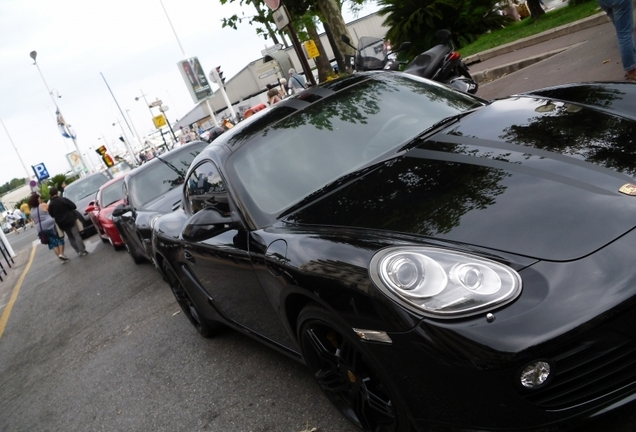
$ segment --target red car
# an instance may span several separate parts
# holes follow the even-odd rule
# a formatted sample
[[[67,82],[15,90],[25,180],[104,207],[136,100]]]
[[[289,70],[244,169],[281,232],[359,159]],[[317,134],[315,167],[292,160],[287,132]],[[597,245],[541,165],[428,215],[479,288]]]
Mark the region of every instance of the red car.
[[[124,244],[112,220],[112,213],[116,206],[123,202],[123,197],[122,184],[125,177],[121,176],[117,178],[109,181],[100,187],[97,193],[94,201],[90,202],[85,211],[87,212],[103,242],[109,242],[113,245],[115,249],[123,248]]]

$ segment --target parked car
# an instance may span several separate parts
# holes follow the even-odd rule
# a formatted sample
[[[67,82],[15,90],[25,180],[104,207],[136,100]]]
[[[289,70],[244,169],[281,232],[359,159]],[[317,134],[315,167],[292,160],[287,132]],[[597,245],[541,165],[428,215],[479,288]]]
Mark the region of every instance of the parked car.
[[[12,228],[10,223],[3,222],[2,225],[3,233],[7,234],[8,233],[10,232]]]
[[[124,180],[123,175],[102,185],[96,195],[95,200],[90,202],[85,210],[89,216],[99,235],[103,242],[110,242],[116,250],[125,246],[120,236],[118,231],[114,224],[112,214],[117,205],[123,203],[123,192],[122,188]]]
[[[181,188],[188,168],[193,159],[207,146],[207,142],[195,141],[179,147],[169,152],[156,157],[125,175],[123,186],[123,203],[117,206],[112,214],[114,223],[127,249],[135,263],[140,264],[153,258],[150,252],[151,230],[151,219],[163,213],[169,212],[179,207],[181,200]]]
[[[82,213],[83,221],[83,229],[79,235],[84,235],[89,232],[92,232],[95,228],[91,219],[86,211],[89,203],[94,200],[99,188],[111,179],[103,172],[97,172],[76,180],[64,188],[63,196],[72,201],[76,205],[78,212]]]
[[[627,83],[571,84],[488,102],[430,81],[395,72],[360,73],[317,86],[260,112],[215,140],[193,161],[184,182],[182,207],[153,221],[153,256],[186,316],[203,336],[211,336],[224,324],[305,363],[324,392],[353,424],[366,431],[449,430],[533,430],[576,423],[636,400],[636,273],[631,259],[636,243],[636,145],[636,85]]]

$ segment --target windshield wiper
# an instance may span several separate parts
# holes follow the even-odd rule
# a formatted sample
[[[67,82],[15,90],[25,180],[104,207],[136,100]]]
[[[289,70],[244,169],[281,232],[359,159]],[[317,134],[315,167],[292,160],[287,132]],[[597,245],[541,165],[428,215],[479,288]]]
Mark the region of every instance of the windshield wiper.
[[[383,162],[381,162],[368,166],[362,168],[358,170],[345,175],[315,191],[308,195],[300,201],[279,215],[278,218],[286,216],[306,205],[306,204],[315,200],[319,197],[327,194],[339,188],[347,183],[363,176]]]
[[[175,172],[180,175],[180,176],[185,178],[186,174],[187,173],[182,170],[181,170],[173,165],[169,162],[163,159],[160,156],[156,156],[156,158],[166,165]]]

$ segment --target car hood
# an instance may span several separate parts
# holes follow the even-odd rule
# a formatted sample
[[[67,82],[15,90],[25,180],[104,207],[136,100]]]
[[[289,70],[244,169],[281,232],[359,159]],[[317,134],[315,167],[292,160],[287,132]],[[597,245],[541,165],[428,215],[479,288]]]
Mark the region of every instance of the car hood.
[[[636,222],[636,197],[619,192],[623,185],[636,183],[636,147],[633,142],[636,132],[633,122],[602,109],[538,97],[521,96],[498,101],[468,115],[435,135],[419,140],[408,150],[369,169],[285,218],[292,223],[392,231],[498,250],[544,260],[565,261],[579,258],[595,251],[632,229]]]

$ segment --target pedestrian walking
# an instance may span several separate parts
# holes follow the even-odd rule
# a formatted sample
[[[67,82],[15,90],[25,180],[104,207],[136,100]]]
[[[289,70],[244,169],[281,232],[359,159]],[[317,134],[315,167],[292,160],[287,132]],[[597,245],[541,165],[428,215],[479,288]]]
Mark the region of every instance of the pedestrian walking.
[[[78,220],[76,211],[76,206],[73,202],[66,198],[58,196],[58,190],[52,186],[49,191],[51,198],[48,207],[48,213],[54,218],[55,222],[66,235],[73,249],[77,252],[80,257],[84,256],[88,254],[86,250],[77,225]]]
[[[634,28],[634,12],[632,0],[598,0],[600,7],[604,10],[611,20],[615,27],[623,69],[626,73],[625,78],[630,81],[636,81],[636,47],[633,34]]]
[[[288,83],[293,95],[294,94],[298,93],[307,88],[305,77],[302,76],[296,73],[295,69],[290,68],[288,72],[290,78]]]
[[[11,231],[16,232],[14,233],[19,234],[18,226],[18,219],[15,215],[13,211],[8,211],[8,212],[5,217],[6,221],[11,225]]]
[[[281,101],[280,93],[277,87],[275,87],[271,84],[267,83],[266,86],[268,90],[267,92],[268,104],[271,105]]]
[[[42,231],[48,236],[48,249],[53,251],[63,264],[69,259],[64,254],[65,244],[63,238],[60,237],[55,226],[55,221],[50,215],[48,211],[48,205],[42,201],[39,195],[34,192],[29,196],[28,203],[31,213],[32,220],[35,224],[39,236]]]
[[[30,208],[28,202],[24,202],[20,207],[21,212],[25,215],[25,222],[29,222],[32,228],[34,225],[33,221],[30,215]],[[25,224],[24,228],[26,231],[26,223]]]

